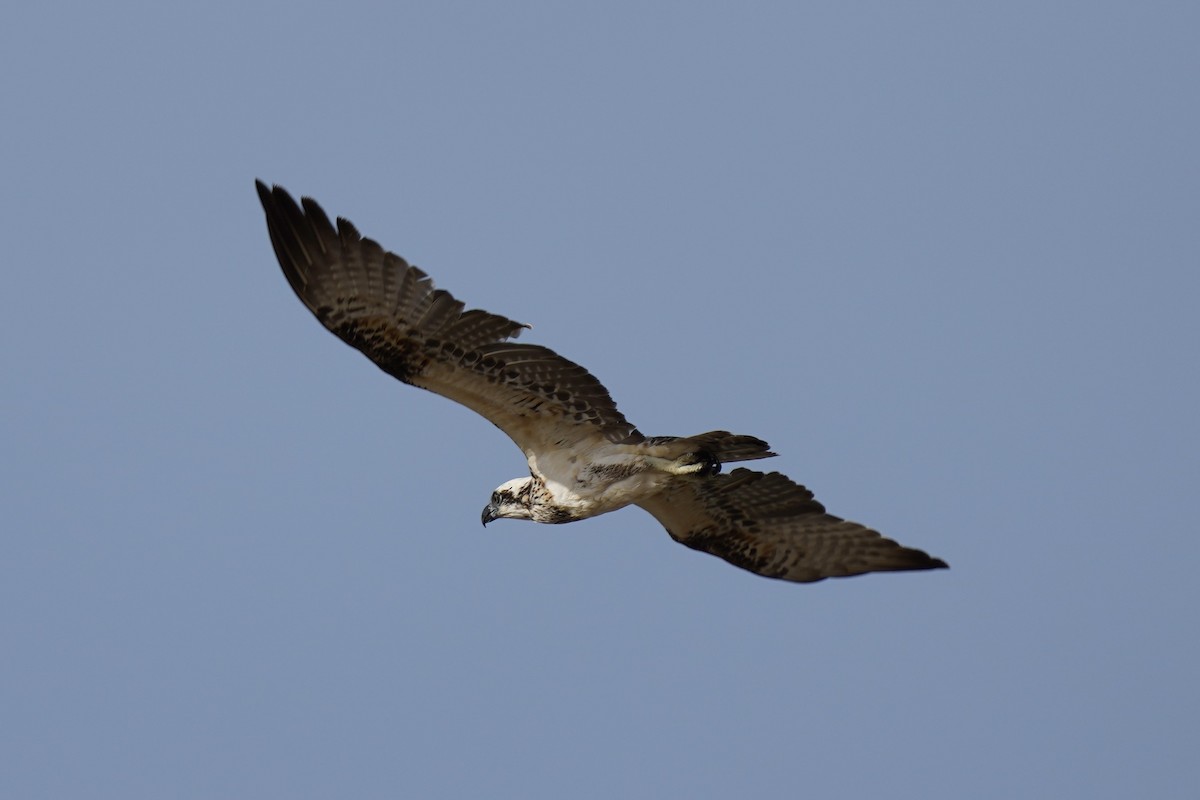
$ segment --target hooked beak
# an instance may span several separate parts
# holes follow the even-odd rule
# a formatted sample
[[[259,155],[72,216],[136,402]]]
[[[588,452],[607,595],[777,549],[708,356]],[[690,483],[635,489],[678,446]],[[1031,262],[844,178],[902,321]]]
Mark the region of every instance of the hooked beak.
[[[498,518],[497,515],[497,507],[493,504],[489,504],[484,508],[481,516],[481,520],[484,527],[490,522]]]

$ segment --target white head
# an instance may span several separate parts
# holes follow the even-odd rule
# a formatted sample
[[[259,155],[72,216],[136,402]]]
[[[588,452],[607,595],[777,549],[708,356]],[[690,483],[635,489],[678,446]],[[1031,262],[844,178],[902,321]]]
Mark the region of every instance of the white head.
[[[530,506],[531,492],[533,481],[532,477],[525,477],[511,480],[501,485],[492,493],[489,504],[484,508],[482,515],[482,522],[484,526],[489,522],[499,518],[524,519],[532,519],[532,514]]]

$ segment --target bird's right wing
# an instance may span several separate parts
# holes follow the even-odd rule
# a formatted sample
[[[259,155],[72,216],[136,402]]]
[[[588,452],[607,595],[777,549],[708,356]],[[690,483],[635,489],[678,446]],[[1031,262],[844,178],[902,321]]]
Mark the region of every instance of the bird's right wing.
[[[606,389],[587,370],[544,347],[510,342],[526,325],[480,310],[468,310],[445,290],[436,290],[426,274],[370,239],[362,237],[349,221],[338,218],[336,229],[316,202],[304,197],[299,205],[283,188],[256,184],[266,216],[271,240],[285,276],[300,299],[325,327],[398,380],[438,393],[476,411],[507,433],[527,455],[590,440],[637,443],[644,438],[619,412]]]
[[[917,549],[904,547],[866,527],[828,514],[810,491],[777,472],[765,473],[739,468],[726,475],[705,478],[687,477],[674,482],[661,494],[638,504],[655,516],[675,540],[694,549],[713,554],[737,566],[763,576],[798,582],[807,582],[879,571],[923,570],[948,567],[945,562]]]

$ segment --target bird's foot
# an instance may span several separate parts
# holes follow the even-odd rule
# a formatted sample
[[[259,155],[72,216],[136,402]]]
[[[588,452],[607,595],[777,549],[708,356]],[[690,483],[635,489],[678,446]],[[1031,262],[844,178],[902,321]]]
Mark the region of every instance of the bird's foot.
[[[668,471],[678,475],[690,474],[705,477],[717,475],[721,470],[721,462],[714,457],[709,451],[703,450],[687,453],[671,461]]]

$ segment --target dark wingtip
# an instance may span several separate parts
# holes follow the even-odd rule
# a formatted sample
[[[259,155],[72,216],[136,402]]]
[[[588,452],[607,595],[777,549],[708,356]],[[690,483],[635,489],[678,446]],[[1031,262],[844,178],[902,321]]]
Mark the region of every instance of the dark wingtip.
[[[908,552],[911,558],[911,563],[902,568],[908,570],[919,570],[948,569],[949,565],[946,561],[929,555],[923,551],[913,548],[905,548]]]
[[[271,187],[260,179],[255,178],[255,182],[256,190],[261,202],[265,206],[271,201],[272,193],[272,187]],[[275,187],[276,191],[280,189],[280,187]]]
[[[307,203],[314,202],[309,198],[301,198],[301,203],[297,203],[286,189],[278,184],[270,185],[261,180],[256,178],[255,182],[256,190],[264,209],[269,210],[283,206],[295,207],[297,213],[303,213],[300,208],[304,205],[304,210],[307,211]]]

